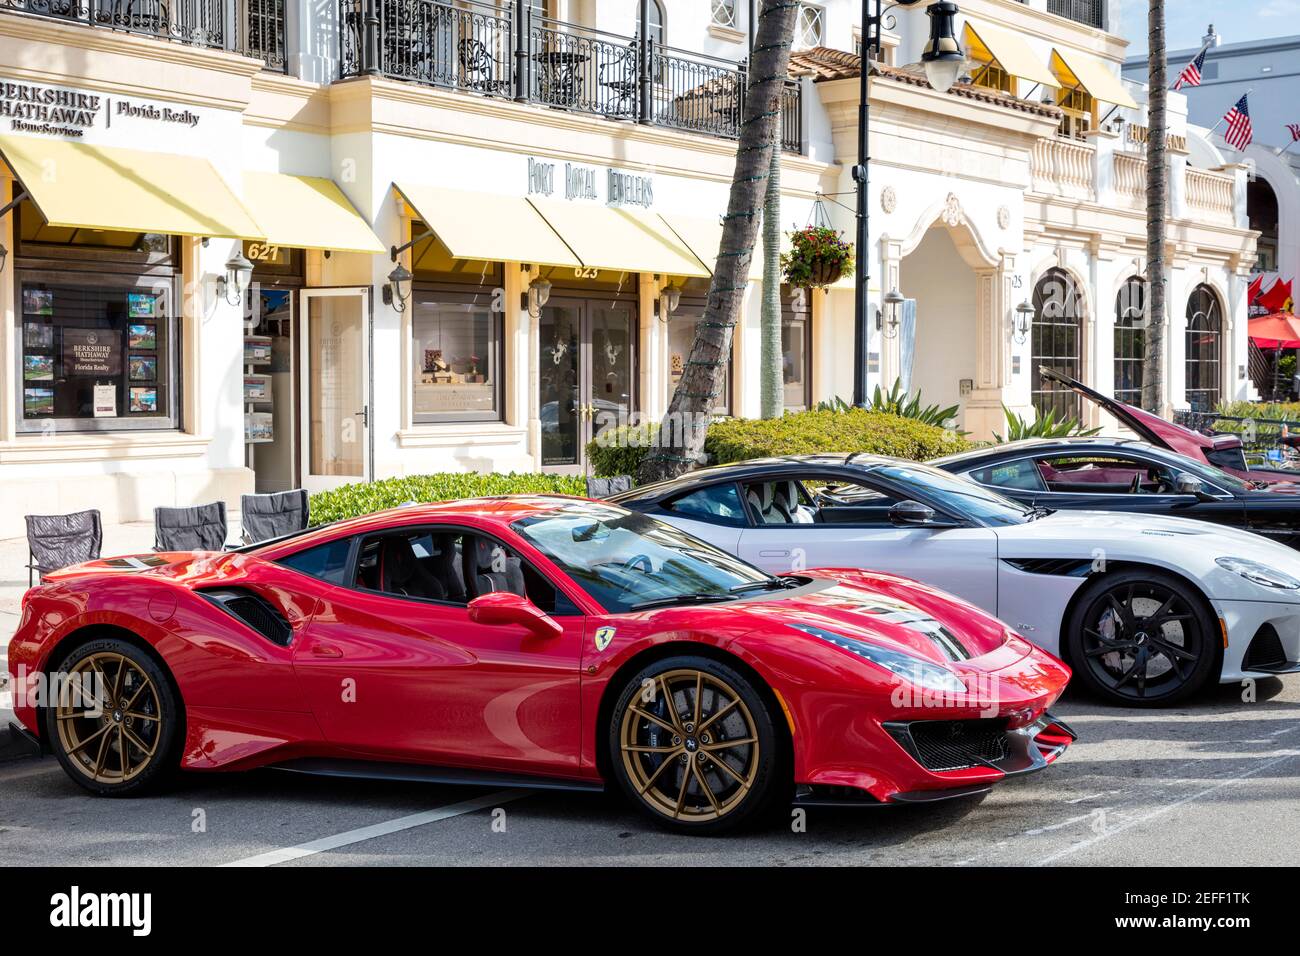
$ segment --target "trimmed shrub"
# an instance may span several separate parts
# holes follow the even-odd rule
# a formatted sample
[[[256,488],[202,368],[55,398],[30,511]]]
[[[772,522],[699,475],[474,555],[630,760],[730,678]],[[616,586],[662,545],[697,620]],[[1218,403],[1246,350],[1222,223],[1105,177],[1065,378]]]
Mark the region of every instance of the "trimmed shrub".
[[[409,501],[426,502],[521,493],[585,495],[585,483],[583,477],[528,473],[485,474],[473,473],[436,473],[432,474],[395,477],[367,483],[350,484],[312,495],[310,499],[311,524],[316,525],[359,516],[395,507]]]
[[[788,414],[776,419],[724,419],[711,423],[704,445],[711,462],[720,464],[770,456],[824,452],[865,452],[921,461],[966,450],[974,446],[958,434],[917,420],[858,408],[842,410],[824,409]],[[602,477],[624,474],[636,475],[658,424],[610,429],[588,444],[587,452],[595,474]]]
[[[863,452],[921,461],[969,449],[972,445],[956,433],[913,419],[856,408],[845,411],[810,411],[788,414],[776,419],[728,419],[713,423],[706,438],[705,449],[713,462],[720,464],[764,457],[832,452]]]

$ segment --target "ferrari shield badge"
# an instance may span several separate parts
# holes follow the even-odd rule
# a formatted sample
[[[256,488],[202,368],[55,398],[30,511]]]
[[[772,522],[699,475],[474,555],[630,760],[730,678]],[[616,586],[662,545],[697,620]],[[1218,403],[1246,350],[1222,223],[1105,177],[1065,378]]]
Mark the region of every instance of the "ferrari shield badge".
[[[616,628],[609,626],[597,628],[594,637],[595,648],[598,652],[602,651],[610,644],[616,633]]]

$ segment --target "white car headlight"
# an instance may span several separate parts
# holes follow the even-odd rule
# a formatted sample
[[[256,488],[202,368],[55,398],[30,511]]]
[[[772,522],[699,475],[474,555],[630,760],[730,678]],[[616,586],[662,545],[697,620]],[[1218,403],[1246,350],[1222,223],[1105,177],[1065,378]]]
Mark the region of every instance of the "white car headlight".
[[[1258,585],[1274,589],[1296,590],[1300,588],[1300,580],[1292,576],[1261,563],[1249,559],[1227,556],[1216,558],[1216,563],[1226,570],[1236,573]]]
[[[904,653],[888,649],[872,643],[851,638],[816,626],[795,624],[790,626],[797,630],[823,640],[860,657],[898,676],[920,688],[949,693],[963,693],[968,689],[957,674],[935,663]]]

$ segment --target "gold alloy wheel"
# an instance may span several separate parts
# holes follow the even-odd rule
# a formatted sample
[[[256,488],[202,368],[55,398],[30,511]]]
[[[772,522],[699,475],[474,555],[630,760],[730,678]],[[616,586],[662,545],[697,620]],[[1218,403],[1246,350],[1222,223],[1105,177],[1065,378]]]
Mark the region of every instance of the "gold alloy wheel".
[[[68,674],[66,684],[59,689],[55,720],[60,741],[68,760],[95,783],[120,784],[134,779],[152,763],[162,736],[161,700],[155,683],[136,663],[119,653],[104,651],[94,653],[79,661]]]
[[[687,668],[661,673],[634,694],[623,712],[619,737],[624,767],[633,786],[645,803],[661,814],[675,821],[702,822],[723,818],[742,803],[755,783],[760,762],[760,747],[754,717],[737,691],[722,679],[703,671]]]

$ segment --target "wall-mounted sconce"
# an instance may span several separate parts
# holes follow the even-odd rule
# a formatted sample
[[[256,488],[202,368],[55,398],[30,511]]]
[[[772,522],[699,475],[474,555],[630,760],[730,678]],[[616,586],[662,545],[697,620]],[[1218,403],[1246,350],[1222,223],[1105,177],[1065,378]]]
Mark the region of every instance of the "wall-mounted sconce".
[[[383,287],[382,297],[384,304],[392,306],[400,313],[405,311],[406,304],[410,296],[413,275],[402,263],[398,262],[395,267],[387,276],[388,284]]]
[[[876,320],[877,331],[881,331],[885,338],[893,339],[897,336],[900,324],[900,312],[901,306],[906,299],[895,287],[883,296],[883,312],[877,309]]]
[[[675,313],[680,304],[681,296],[681,289],[669,284],[660,291],[660,301],[659,318],[666,323],[671,315]]]
[[[1013,337],[1016,344],[1024,344],[1028,337],[1035,310],[1027,299],[1016,307],[1013,330]]]
[[[547,303],[551,294],[552,284],[539,276],[529,284],[527,295],[528,299],[528,314],[535,319],[539,318],[541,310]]]
[[[242,305],[244,295],[250,284],[254,265],[244,256],[242,249],[238,249],[225,264],[225,275],[217,279],[217,292],[231,305]]]

